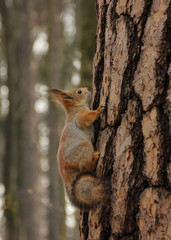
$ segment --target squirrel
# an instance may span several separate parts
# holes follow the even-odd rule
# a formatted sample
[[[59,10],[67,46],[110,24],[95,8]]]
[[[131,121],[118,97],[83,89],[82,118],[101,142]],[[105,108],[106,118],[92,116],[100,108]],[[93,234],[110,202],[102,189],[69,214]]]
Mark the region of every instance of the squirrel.
[[[91,91],[87,88],[79,88],[67,92],[59,89],[48,89],[48,92],[52,94],[54,99],[61,104],[64,108],[66,113],[66,117],[65,124],[60,140],[57,156],[59,169],[63,179],[68,196],[72,204],[80,209],[85,211],[89,211],[97,208],[97,206],[104,204],[107,199],[107,189],[104,182],[96,176],[93,170],[95,169],[97,161],[99,158],[99,152],[95,152],[91,141],[93,133],[93,128],[92,124],[98,117],[104,108],[101,104],[96,110],[90,110],[88,107],[88,102],[91,96]]]

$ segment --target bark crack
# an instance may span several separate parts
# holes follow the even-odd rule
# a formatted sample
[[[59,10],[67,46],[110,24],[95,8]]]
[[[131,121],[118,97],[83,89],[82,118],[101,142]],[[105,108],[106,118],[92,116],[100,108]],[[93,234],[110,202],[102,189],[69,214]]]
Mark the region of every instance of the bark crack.
[[[132,239],[137,239],[139,230],[136,219],[137,214],[139,210],[139,204],[137,201],[136,205],[134,199],[139,199],[140,194],[144,191],[145,188],[149,186],[148,182],[144,177],[142,173],[144,162],[143,149],[144,151],[144,140],[142,132],[142,127],[141,120],[142,122],[143,111],[142,102],[140,98],[135,92],[133,85],[134,75],[137,68],[140,57],[141,49],[143,45],[142,38],[144,34],[144,29],[149,15],[151,10],[152,1],[147,1],[144,7],[145,11],[139,21],[139,25],[141,22],[141,34],[138,39],[137,25],[133,21],[132,17],[127,13],[123,15],[125,19],[129,35],[129,44],[130,44],[128,52],[129,56],[128,64],[123,76],[123,80],[121,88],[121,94],[119,108],[119,112],[117,121],[119,117],[121,123],[121,115],[125,112],[128,107],[128,101],[134,97],[134,99],[137,103],[136,118],[131,134],[134,143],[134,147],[133,151],[134,159],[132,171],[129,178],[129,188],[126,203],[127,201],[127,210],[125,218],[125,224],[124,228],[123,233],[118,239],[124,238],[129,239],[129,236],[132,236]]]
[[[96,88],[96,92],[94,98],[93,105],[93,109],[96,109],[99,104],[100,98],[100,92],[102,84],[103,79],[104,65],[104,55],[105,37],[106,20],[106,16],[108,5],[106,5],[106,0],[104,0],[104,6],[103,4],[99,10],[100,11],[101,11],[102,18],[101,21],[101,32],[99,38],[100,36],[100,44],[101,48],[100,50],[101,58],[97,66],[95,67],[94,72],[94,83]],[[98,16],[100,15],[99,13]]]

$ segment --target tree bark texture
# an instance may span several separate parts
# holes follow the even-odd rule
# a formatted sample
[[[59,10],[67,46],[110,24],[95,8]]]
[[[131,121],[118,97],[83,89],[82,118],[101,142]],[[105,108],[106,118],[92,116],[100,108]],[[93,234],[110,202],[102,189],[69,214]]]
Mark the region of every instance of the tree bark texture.
[[[169,32],[171,20],[171,5],[169,0],[120,0],[116,1],[102,0],[96,0],[97,12],[97,30],[96,49],[94,59],[94,95],[93,108],[96,109],[100,103],[105,105],[105,111],[95,124],[95,146],[100,153],[100,157],[96,171],[97,175],[108,183],[110,190],[110,200],[104,207],[88,213],[82,211],[80,225],[81,239],[97,240],[118,239],[161,239],[171,240],[171,166],[170,162],[171,144],[171,65],[170,61],[171,39]]]

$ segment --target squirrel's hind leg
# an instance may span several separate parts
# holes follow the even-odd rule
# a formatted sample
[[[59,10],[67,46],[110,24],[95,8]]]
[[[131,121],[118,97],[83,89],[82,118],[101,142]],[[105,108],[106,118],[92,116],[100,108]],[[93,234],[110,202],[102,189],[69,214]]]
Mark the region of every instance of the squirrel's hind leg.
[[[91,142],[87,140],[83,140],[82,145],[81,143],[82,149],[82,153],[81,160],[79,166],[80,164],[80,170],[83,171],[93,171],[95,169],[97,162],[98,158],[99,160],[99,154],[100,156],[99,152],[94,152],[94,150],[93,146]]]
[[[95,169],[97,163],[97,159],[98,160],[100,155],[99,152],[94,152],[94,153],[93,157],[92,162],[88,163],[86,167],[85,165],[85,170],[87,171],[91,171]]]

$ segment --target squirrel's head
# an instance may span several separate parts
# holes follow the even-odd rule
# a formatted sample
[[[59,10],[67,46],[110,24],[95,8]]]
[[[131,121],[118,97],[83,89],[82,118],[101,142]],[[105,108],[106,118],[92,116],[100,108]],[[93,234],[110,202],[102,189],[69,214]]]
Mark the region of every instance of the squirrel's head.
[[[87,88],[79,88],[69,91],[65,91],[58,89],[48,89],[48,92],[52,94],[53,98],[58,102],[59,102],[64,106],[67,111],[68,108],[75,107],[83,106],[87,104],[91,96],[91,93],[89,89]]]

